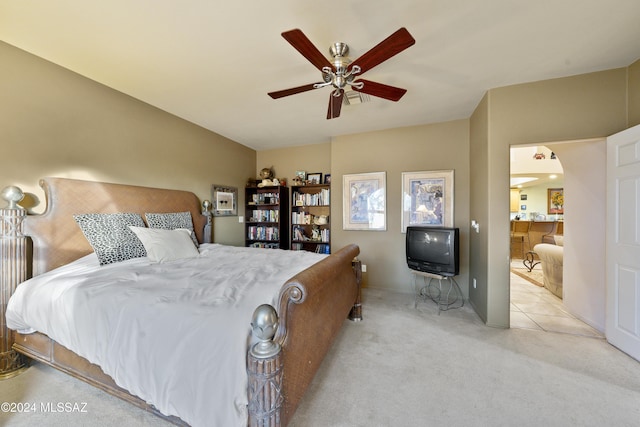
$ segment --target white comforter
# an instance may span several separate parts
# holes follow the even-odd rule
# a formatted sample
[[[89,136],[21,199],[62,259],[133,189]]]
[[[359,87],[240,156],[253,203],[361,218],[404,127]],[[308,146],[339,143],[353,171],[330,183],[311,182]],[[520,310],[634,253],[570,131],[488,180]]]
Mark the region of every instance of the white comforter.
[[[148,258],[140,258],[100,267],[94,253],[75,262],[32,279],[20,285],[8,303],[6,316],[8,328],[26,332],[39,331],[101,367],[120,386],[153,405],[165,415],[174,415],[194,426],[247,426],[247,393],[246,356],[253,310],[262,303],[275,304],[280,287],[296,273],[321,260],[325,256],[307,252],[231,247],[216,244],[200,245],[200,257],[161,264],[150,262]]]

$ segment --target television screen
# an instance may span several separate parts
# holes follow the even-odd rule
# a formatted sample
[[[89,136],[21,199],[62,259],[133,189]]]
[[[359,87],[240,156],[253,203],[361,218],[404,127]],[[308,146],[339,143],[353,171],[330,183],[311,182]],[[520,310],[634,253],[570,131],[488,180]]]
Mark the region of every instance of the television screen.
[[[457,228],[408,227],[406,238],[406,255],[408,267],[415,270],[442,275],[457,275],[459,272],[459,232]]]

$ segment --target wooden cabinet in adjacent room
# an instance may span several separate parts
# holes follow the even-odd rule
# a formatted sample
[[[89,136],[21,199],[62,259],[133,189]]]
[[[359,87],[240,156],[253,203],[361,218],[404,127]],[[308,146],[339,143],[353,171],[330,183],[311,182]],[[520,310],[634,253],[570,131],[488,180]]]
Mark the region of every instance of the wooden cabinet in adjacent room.
[[[518,212],[520,209],[520,190],[516,189],[510,189],[510,212]]]

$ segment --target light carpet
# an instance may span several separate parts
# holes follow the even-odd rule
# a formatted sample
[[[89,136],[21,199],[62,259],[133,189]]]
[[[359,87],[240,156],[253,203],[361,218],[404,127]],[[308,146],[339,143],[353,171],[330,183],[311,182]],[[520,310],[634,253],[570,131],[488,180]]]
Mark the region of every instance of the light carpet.
[[[439,313],[433,301],[420,302],[415,310],[413,295],[366,289],[363,293],[363,322],[346,322],[291,422],[292,427],[455,426],[637,426],[640,416],[640,364],[601,339],[522,329],[499,329],[487,327],[467,303],[461,308]],[[19,402],[87,402],[87,413],[0,413],[0,426],[164,426],[169,425],[156,417],[43,365],[37,365],[18,377],[0,382],[0,400]]]

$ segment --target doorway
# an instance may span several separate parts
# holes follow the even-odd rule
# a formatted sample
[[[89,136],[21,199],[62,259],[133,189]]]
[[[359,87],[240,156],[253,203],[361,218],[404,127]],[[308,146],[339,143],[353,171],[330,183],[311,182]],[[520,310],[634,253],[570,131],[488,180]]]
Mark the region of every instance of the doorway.
[[[581,335],[602,337],[604,330],[604,238],[605,218],[604,203],[606,167],[606,144],[604,139],[561,142],[544,145],[546,151],[538,146],[511,146],[516,149],[528,149],[533,163],[549,159],[551,152],[561,166],[562,180],[541,182],[541,188],[528,190],[536,184],[525,185],[519,195],[525,195],[517,213],[529,220],[538,218],[542,220],[556,219],[547,208],[546,194],[548,189],[561,188],[567,196],[562,217],[563,223],[563,299],[558,298],[542,287],[532,285],[514,274],[510,274],[511,300],[511,327],[522,327],[568,333],[575,332]],[[530,194],[545,198],[543,203],[537,204],[530,199]],[[531,247],[540,242],[537,235],[531,239]],[[534,155],[544,154],[545,158],[533,160]],[[536,215],[544,209],[543,215]],[[541,173],[549,174],[547,169]]]

